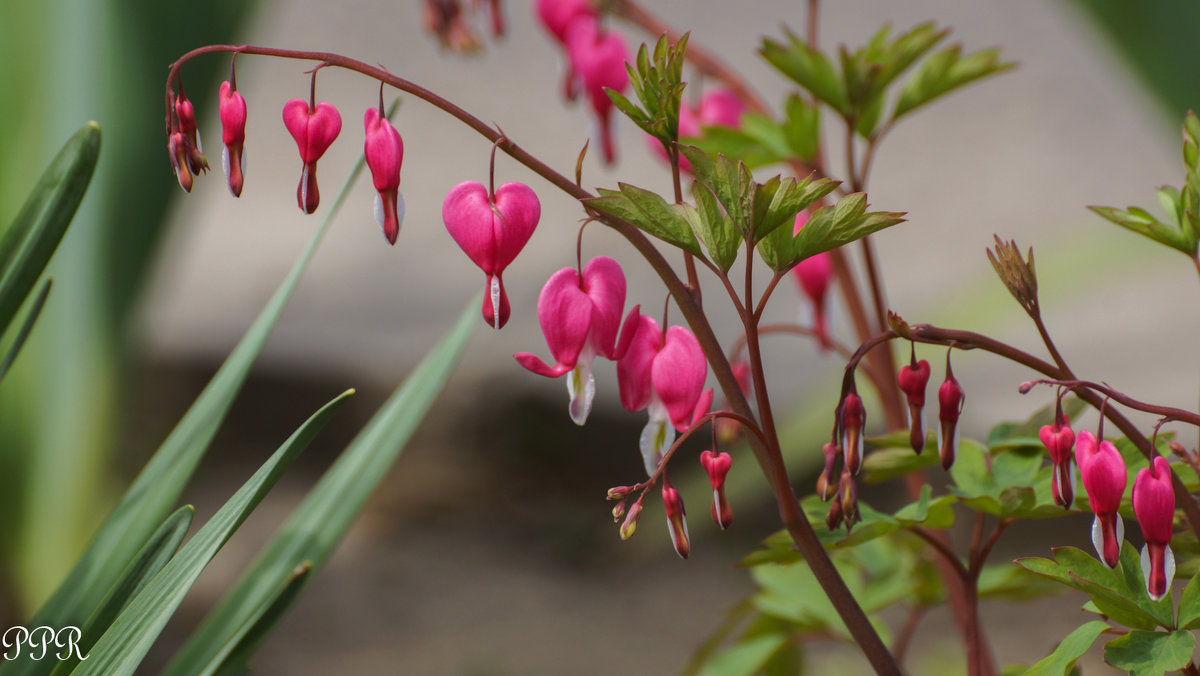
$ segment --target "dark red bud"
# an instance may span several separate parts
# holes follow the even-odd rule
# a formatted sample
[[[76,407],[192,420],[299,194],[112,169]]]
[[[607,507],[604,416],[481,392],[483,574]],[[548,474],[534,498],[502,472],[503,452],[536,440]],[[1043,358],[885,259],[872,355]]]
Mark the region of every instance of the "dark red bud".
[[[846,395],[842,403],[841,411],[842,449],[844,466],[850,474],[857,474],[861,465],[863,449],[863,431],[866,415],[861,398],[856,393],[852,392]]]

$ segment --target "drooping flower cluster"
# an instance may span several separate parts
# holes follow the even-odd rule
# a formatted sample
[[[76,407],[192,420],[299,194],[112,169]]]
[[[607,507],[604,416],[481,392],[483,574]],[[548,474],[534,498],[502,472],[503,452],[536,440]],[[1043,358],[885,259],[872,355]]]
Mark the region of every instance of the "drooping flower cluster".
[[[628,75],[625,65],[630,59],[630,52],[622,35],[614,30],[606,30],[601,27],[599,14],[587,0],[535,0],[535,10],[543,25],[565,52],[568,62],[564,83],[564,94],[568,100],[574,100],[581,90],[587,97],[598,124],[604,161],[611,164],[615,159],[615,146],[611,118],[614,105],[604,90],[611,89],[620,93],[628,89]]]

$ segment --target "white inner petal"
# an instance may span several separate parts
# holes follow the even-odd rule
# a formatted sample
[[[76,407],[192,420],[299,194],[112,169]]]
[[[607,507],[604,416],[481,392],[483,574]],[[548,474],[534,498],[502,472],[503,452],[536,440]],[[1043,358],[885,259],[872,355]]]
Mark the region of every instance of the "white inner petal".
[[[501,320],[500,311],[500,279],[494,275],[491,279],[490,290],[490,299],[493,311],[493,320],[495,328],[499,329]]]
[[[585,424],[593,404],[595,392],[595,381],[591,368],[590,359],[588,362],[581,362],[568,374],[567,387],[570,399],[569,412],[572,421],[581,427]]]
[[[640,436],[639,445],[642,454],[647,475],[652,475],[658,468],[662,460],[663,453],[669,449],[675,438],[675,429],[670,423],[665,407],[655,397],[650,404],[649,413],[650,417]]]
[[[374,204],[374,216],[377,223],[382,229],[384,226],[384,207],[382,197],[379,193],[376,193]]]
[[[230,173],[230,159],[228,147],[224,147],[222,151],[222,165],[224,174],[228,180]]]
[[[396,210],[397,226],[398,230],[403,223],[406,210],[404,198],[401,193],[397,192],[397,201]]]

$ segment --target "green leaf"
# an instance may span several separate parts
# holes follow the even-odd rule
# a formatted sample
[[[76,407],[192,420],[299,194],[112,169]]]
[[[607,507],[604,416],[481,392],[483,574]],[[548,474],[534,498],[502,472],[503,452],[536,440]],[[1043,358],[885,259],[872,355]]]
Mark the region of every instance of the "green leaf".
[[[736,259],[741,239],[729,218],[723,212],[711,190],[698,182],[692,181],[691,192],[697,206],[693,209],[684,211],[694,234],[705,245],[710,259],[724,272],[728,271]]]
[[[1190,256],[1195,254],[1195,247],[1188,237],[1176,227],[1162,223],[1143,210],[1131,206],[1125,211],[1109,207],[1088,206],[1089,209],[1107,220],[1131,231],[1142,235],[1166,246],[1182,251]]]
[[[23,206],[0,240],[0,334],[4,333],[49,261],[67,229],[88,187],[99,155],[100,145],[100,127],[94,122],[88,122],[69,139],[44,172]]]
[[[822,53],[809,47],[805,42],[787,30],[788,46],[765,37],[759,52],[767,61],[785,75],[840,113],[843,117],[847,117],[851,111],[847,93],[843,82],[832,65]]]
[[[1117,574],[1081,550],[1073,547],[1054,548],[1054,561],[1038,558],[1019,558],[1016,563],[1030,571],[1050,578],[1071,587],[1087,593],[1100,612],[1118,622],[1130,627],[1149,630],[1154,629],[1157,624],[1156,620],[1121,592],[1125,583]]]
[[[250,673],[248,667],[249,661],[255,651],[287,609],[303,589],[312,569],[311,563],[305,562],[296,568],[280,590],[272,596],[231,636],[229,641],[204,670],[197,672],[202,676],[211,676],[215,674]]]
[[[840,182],[824,178],[813,181],[810,176],[798,181],[790,176],[780,182],[778,187],[770,196],[770,201],[761,217],[756,214],[754,226],[754,241],[759,240],[774,230],[786,224],[792,225],[798,213],[835,190]],[[793,236],[793,228],[783,228],[789,236]],[[761,193],[766,184],[759,189]]]
[[[173,512],[143,546],[115,583],[97,609],[81,628],[77,653],[71,653],[54,667],[53,676],[69,674],[79,662],[78,655],[88,655],[95,643],[128,605],[163,568],[174,557],[190,526],[194,515],[194,509],[190,506],[184,506]]]
[[[930,56],[902,87],[892,119],[898,119],[937,98],[975,80],[1012,68],[1015,64],[1000,61],[998,49],[989,49],[962,56],[962,45],[954,45]]]
[[[126,608],[95,645],[85,661],[71,673],[77,676],[101,675],[110,676],[133,674],[159,634],[205,567],[332,416],[352,394],[351,390],[335,398],[311,416],[214,515]]]
[[[785,271],[796,264],[799,259],[800,251],[796,239],[791,233],[789,228],[779,227],[757,242],[757,249],[764,262],[774,271],[779,272]]]
[[[1106,622],[1100,621],[1091,621],[1080,626],[1065,637],[1050,655],[1037,662],[1028,670],[1024,672],[1023,676],[1067,676],[1071,673],[1075,663],[1091,646],[1099,636],[1109,628]]]
[[[1176,628],[1172,600],[1169,594],[1157,601],[1152,600],[1146,588],[1142,571],[1140,555],[1131,543],[1124,541],[1121,546],[1119,571],[1124,584],[1119,590],[1127,598],[1132,600],[1143,611],[1152,617],[1160,625],[1168,629]]]
[[[197,673],[201,666],[212,663],[240,628],[246,624],[288,581],[297,567],[308,561],[316,572],[325,563],[424,417],[444,385],[478,322],[478,297],[469,302],[452,329],[389,398],[322,477],[230,591],[183,646],[163,673],[172,676]]]
[[[937,451],[917,454],[911,450],[908,431],[890,434],[887,439],[879,438],[868,439],[867,442],[876,445],[883,445],[887,447],[866,454],[863,460],[861,479],[868,484],[882,483],[940,463]],[[895,444],[891,443],[891,436],[897,437]],[[927,441],[926,448],[933,448],[931,444]]]
[[[73,569],[31,621],[32,626],[81,626],[98,606],[106,592],[172,508],[212,440],[286,304],[364,164],[361,158],[344,184],[327,216],[316,230],[308,246],[262,311],[221,367],[136,478],[110,516],[102,523]],[[0,665],[0,676],[48,674],[53,664],[27,659],[27,652],[20,658]]]
[[[784,108],[784,121],[782,127],[791,153],[807,162],[815,160],[820,148],[820,111],[811,105],[802,97],[792,92],[786,100]]]
[[[779,632],[754,636],[738,643],[715,656],[699,673],[705,676],[752,676],[758,673],[773,656],[791,642],[789,637]]]
[[[865,193],[853,193],[840,199],[836,205],[822,207],[815,210],[804,227],[796,237],[802,259],[837,248],[904,221],[902,212],[864,212],[867,206]]]
[[[1200,572],[1191,578],[1182,593],[1179,604],[1177,626],[1186,630],[1200,628]]]
[[[1194,645],[1194,636],[1188,631],[1160,632],[1132,631],[1126,635],[1113,640],[1106,644],[1104,654],[1105,661],[1114,667],[1127,670],[1131,676],[1161,676],[1166,672],[1182,669],[1190,663]]]
[[[692,231],[692,227],[684,213],[667,203],[665,199],[653,192],[624,183],[618,183],[619,191],[599,190],[601,196],[583,200],[586,206],[600,212],[612,215],[630,222],[645,232],[673,245],[698,256],[704,255]]]
[[[52,286],[53,278],[46,278],[25,317],[20,328],[0,365],[0,381],[6,375],[26,341],[45,304]]]

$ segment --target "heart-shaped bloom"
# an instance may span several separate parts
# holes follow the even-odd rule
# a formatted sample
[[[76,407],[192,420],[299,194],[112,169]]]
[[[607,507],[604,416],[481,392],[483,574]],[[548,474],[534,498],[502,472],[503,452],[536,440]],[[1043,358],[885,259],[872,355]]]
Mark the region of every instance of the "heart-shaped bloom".
[[[628,86],[626,63],[629,59],[629,51],[623,37],[615,31],[601,31],[598,21],[593,17],[578,17],[570,23],[565,36],[565,41],[572,70],[577,73],[583,84],[583,89],[597,118],[600,129],[603,156],[606,163],[612,163],[615,159],[615,147],[611,122],[612,102],[604,90],[611,89],[619,93],[624,92]]]
[[[1055,502],[1066,509],[1070,509],[1074,499],[1074,479],[1073,448],[1075,441],[1075,433],[1071,428],[1068,420],[1062,413],[1060,404],[1054,424],[1042,426],[1039,432],[1039,437],[1049,452],[1053,466],[1052,491]]]
[[[247,108],[245,100],[230,81],[223,81],[220,87],[219,98],[219,115],[222,126],[222,139],[225,147],[223,151],[223,166],[231,192],[236,197],[240,197],[244,184],[244,152],[245,128],[247,120]]]
[[[566,47],[566,35],[571,25],[580,18],[596,20],[599,16],[588,0],[536,0],[535,11],[540,21],[557,43]],[[569,100],[574,101],[578,94],[577,76],[570,58],[568,58],[563,86],[564,96]]]
[[[637,325],[638,308],[632,309],[623,338],[624,345],[618,345],[618,334],[626,293],[626,281],[622,270],[616,260],[601,256],[588,261],[581,276],[575,268],[563,268],[553,275],[543,288],[538,301],[539,322],[555,363],[552,367],[531,353],[519,353],[513,356],[525,368],[540,375],[556,378],[569,373],[567,386],[570,399],[569,414],[577,425],[584,425],[591,409],[595,388],[591,364],[597,355],[613,360],[622,355]]]
[[[1159,600],[1169,591],[1174,574],[1174,557],[1169,545],[1175,511],[1175,499],[1169,463],[1163,456],[1156,456],[1148,467],[1140,470],[1135,480],[1132,495],[1133,508],[1146,543],[1141,553],[1141,564],[1148,592],[1152,599]]]
[[[1125,528],[1118,511],[1128,479],[1124,460],[1113,444],[1107,441],[1099,441],[1094,434],[1086,430],[1078,433],[1075,446],[1075,456],[1083,485],[1088,495],[1089,504],[1096,517],[1093,524],[1092,535],[1093,544],[1104,563],[1111,568],[1117,565]]]
[[[830,252],[823,252],[804,259],[794,267],[792,273],[800,289],[812,304],[812,327],[821,350],[828,351],[832,346],[830,335],[827,307],[828,292],[833,278],[833,267]],[[794,234],[799,233],[811,215],[806,211],[802,211],[797,214],[794,224]]]
[[[922,453],[926,440],[926,431],[923,411],[927,384],[931,374],[930,364],[925,360],[915,360],[915,355],[909,365],[902,367],[898,375],[898,382],[900,389],[906,394],[908,416],[910,428],[910,445],[917,454]]]
[[[669,327],[664,335],[655,319],[641,314],[626,352],[618,361],[617,372],[621,401],[624,407],[632,412],[648,409],[649,421],[642,431],[639,444],[647,474],[653,474],[661,462],[663,454],[674,441],[676,429],[684,431],[699,417],[708,413],[712,403],[712,390],[703,388],[707,373],[707,362],[697,339],[688,329],[678,325]]]
[[[959,437],[957,424],[965,402],[965,392],[948,367],[946,379],[940,387],[938,395],[939,401],[939,419],[938,442],[940,459],[944,469],[949,470],[955,460]]]
[[[308,102],[298,98],[288,101],[284,106],[282,116],[284,123],[297,144],[303,167],[297,193],[299,207],[307,214],[313,213],[319,205],[319,193],[316,175],[316,163],[340,133],[342,123],[340,115],[335,107],[327,102],[321,102],[313,106]]]
[[[374,186],[378,194],[375,203],[376,217],[389,243],[395,245],[404,211],[402,199],[399,194],[400,174],[404,150],[401,136],[379,109],[373,107],[366,110],[364,117],[365,134],[364,153],[366,163],[371,171]]]
[[[454,187],[444,201],[442,211],[443,221],[449,233],[467,255],[486,275],[486,292],[482,308],[482,315],[486,323],[498,329],[505,325],[510,315],[510,305],[502,282],[502,273],[511,264],[530,238],[540,220],[540,203],[535,193],[526,185],[515,182],[503,184],[492,196],[480,182],[466,181]]]

